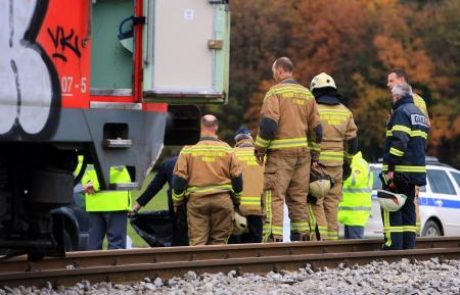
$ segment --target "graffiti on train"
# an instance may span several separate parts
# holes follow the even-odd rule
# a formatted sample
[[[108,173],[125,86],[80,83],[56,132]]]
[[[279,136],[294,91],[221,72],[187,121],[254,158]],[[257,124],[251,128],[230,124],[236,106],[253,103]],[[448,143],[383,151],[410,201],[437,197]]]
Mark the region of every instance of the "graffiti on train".
[[[48,27],[47,31],[51,39],[53,44],[56,51],[52,55],[53,58],[58,58],[66,62],[67,62],[66,52],[70,52],[74,54],[78,57],[81,57],[81,54],[79,46],[79,36],[75,33],[74,29],[70,29],[69,33],[65,31],[64,27],[58,26],[53,30]]]
[[[0,137],[19,139],[31,139],[49,137],[54,131],[59,116],[60,96],[59,76],[51,60],[42,47],[36,40],[48,7],[48,1],[38,0],[1,0],[0,5],[0,27],[3,31],[0,35],[0,82]]]

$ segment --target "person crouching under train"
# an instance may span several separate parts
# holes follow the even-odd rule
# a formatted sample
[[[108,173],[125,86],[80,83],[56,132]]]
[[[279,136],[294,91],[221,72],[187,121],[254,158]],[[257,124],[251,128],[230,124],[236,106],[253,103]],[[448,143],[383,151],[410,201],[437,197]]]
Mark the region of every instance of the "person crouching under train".
[[[175,207],[180,206],[187,199],[187,215],[190,245],[209,245],[226,244],[233,229],[233,207],[239,205],[243,184],[241,168],[231,147],[226,143],[217,138],[218,122],[216,117],[212,115],[204,115],[201,120],[201,139],[196,145],[184,147],[181,151],[174,170],[173,189],[173,202]]]
[[[241,166],[243,174],[244,189],[241,195],[240,213],[247,218],[247,227],[242,234],[234,234],[231,236],[230,243],[260,243],[262,239],[262,228],[263,224],[262,215],[261,197],[263,192],[264,172],[264,166],[259,165],[254,154],[254,143],[249,129],[245,128],[238,129],[234,138],[236,143],[234,149],[235,155]],[[234,224],[236,228],[239,228],[238,224]]]
[[[341,96],[337,92],[337,87],[332,77],[325,73],[321,73],[312,79],[310,88],[314,96],[318,106],[323,133],[323,139],[321,145],[321,151],[319,159],[320,165],[323,166],[326,174],[332,177],[334,184],[332,188],[323,199],[319,199],[311,205],[314,213],[321,240],[338,240],[338,224],[337,215],[339,203],[342,197],[342,182],[350,176],[351,172],[350,167],[353,155],[357,152],[357,128],[350,110],[344,106]]]
[[[384,225],[384,235],[385,243],[383,248],[396,250],[403,249],[411,249],[415,247],[416,231],[416,217],[414,201],[415,195],[415,186],[426,186],[426,177],[425,154],[427,135],[429,128],[428,118],[416,107],[413,101],[411,87],[406,83],[396,84],[392,89],[393,104],[392,106],[393,112],[387,124],[386,136],[384,150],[382,174],[383,184],[383,191],[379,191],[378,198],[382,206],[382,217]],[[398,206],[393,206],[392,202]]]

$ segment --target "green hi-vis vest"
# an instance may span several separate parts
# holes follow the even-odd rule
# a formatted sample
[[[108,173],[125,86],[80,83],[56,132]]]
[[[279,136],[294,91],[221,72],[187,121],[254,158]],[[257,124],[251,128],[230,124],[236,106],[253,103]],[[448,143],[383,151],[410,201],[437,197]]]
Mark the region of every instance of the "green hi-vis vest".
[[[96,172],[96,171],[92,165],[88,165],[85,174],[82,179],[82,183],[83,185],[91,181],[96,192],[95,194],[85,194],[86,206],[86,211],[91,212],[127,211],[131,209],[131,197],[129,191],[99,191],[100,187]],[[117,167],[111,167],[110,172],[110,183],[127,183],[131,182],[130,176],[127,169],[122,166]]]
[[[352,226],[366,226],[370,215],[372,202],[371,198],[373,182],[373,176],[368,164],[362,157],[361,151],[353,157],[351,166],[352,170],[352,174],[343,184],[343,198],[339,205],[338,216],[339,222],[345,225]]]

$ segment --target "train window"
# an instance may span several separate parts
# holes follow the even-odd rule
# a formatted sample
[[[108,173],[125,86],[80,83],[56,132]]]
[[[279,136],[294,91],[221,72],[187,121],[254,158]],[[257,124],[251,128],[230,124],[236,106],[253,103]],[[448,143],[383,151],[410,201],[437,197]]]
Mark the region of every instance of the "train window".
[[[455,190],[446,172],[441,170],[428,170],[427,172],[427,176],[432,192],[435,193],[454,195],[456,194]]]
[[[120,26],[124,20],[128,19],[133,15],[134,5],[132,0],[106,0],[93,2],[92,13],[92,25],[91,30],[92,34],[91,65],[91,86],[92,94],[99,95],[130,95],[132,87],[133,61],[133,56],[131,51],[125,47],[127,40],[121,40],[120,31],[129,31],[130,24],[125,22],[122,29]],[[113,90],[119,90],[114,92]]]

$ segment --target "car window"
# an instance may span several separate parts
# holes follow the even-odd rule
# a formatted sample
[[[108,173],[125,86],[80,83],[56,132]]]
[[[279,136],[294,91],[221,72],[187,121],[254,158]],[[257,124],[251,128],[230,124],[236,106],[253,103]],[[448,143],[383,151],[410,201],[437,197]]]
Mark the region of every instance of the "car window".
[[[431,189],[433,193],[437,193],[455,195],[456,193],[454,188],[446,172],[441,170],[428,170],[427,173],[427,177],[430,184]]]
[[[381,181],[379,177],[380,171],[381,173],[381,168],[375,167],[371,167],[371,171],[373,172],[373,188],[374,190],[379,189],[381,189]]]
[[[454,172],[450,171],[452,172],[450,172],[458,186],[459,188],[460,186],[460,173]]]

